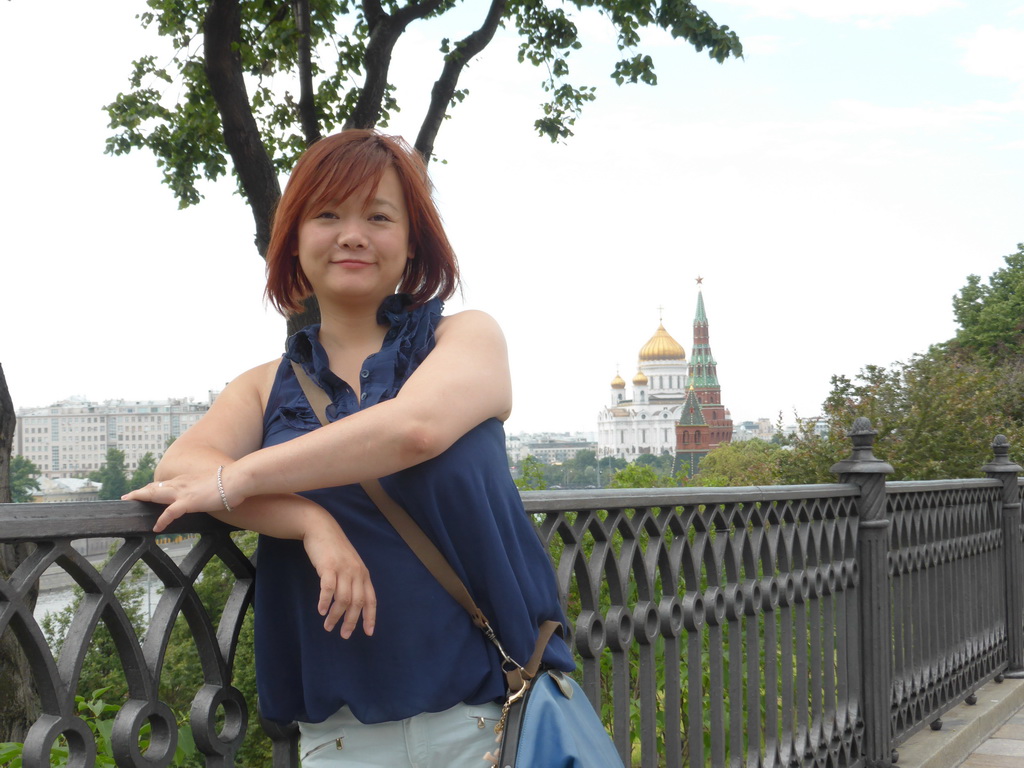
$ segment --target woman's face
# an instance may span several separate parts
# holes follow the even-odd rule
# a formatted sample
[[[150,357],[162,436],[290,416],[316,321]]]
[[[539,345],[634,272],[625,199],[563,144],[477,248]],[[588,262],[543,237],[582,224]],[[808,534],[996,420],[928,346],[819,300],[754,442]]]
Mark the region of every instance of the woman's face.
[[[409,242],[409,221],[400,180],[394,169],[389,167],[384,173],[378,186],[369,203],[365,203],[368,190],[359,189],[343,201],[333,201],[311,209],[298,228],[298,256],[301,267],[321,303],[363,301],[373,304],[374,311],[384,297],[394,292],[401,279],[408,261],[413,255]]]

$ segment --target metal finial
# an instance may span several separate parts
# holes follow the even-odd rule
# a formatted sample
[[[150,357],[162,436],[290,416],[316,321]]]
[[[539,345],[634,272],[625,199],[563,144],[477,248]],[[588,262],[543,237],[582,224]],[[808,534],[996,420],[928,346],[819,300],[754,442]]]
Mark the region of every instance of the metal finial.
[[[1001,459],[1008,461],[1008,457],[1010,445],[1008,438],[1004,435],[998,433],[993,440],[991,447],[997,461]]]
[[[893,472],[892,466],[873,455],[873,442],[878,433],[872,427],[870,420],[865,417],[857,417],[847,435],[851,441],[853,448],[850,458],[839,462],[833,466],[831,471],[838,474],[853,472],[870,472],[888,474]]]
[[[982,470],[988,473],[1008,473],[1012,472],[1019,473],[1024,471],[1020,466],[1010,460],[1009,454],[1010,443],[1005,435],[1000,434],[995,436],[991,444],[991,448],[993,453],[993,457],[991,461],[983,466]]]

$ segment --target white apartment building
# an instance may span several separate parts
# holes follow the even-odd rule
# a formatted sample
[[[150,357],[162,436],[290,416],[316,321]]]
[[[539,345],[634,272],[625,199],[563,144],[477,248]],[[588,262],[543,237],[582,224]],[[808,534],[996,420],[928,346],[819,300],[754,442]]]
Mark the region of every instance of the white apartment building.
[[[506,436],[506,452],[512,464],[518,464],[529,455],[547,464],[560,464],[575,457],[577,453],[583,450],[596,451],[597,446],[592,433],[542,433],[538,434],[522,433]]]
[[[114,400],[97,403],[78,398],[71,398],[47,407],[20,409],[17,414],[12,453],[26,457],[40,468],[41,477],[83,476],[102,467],[109,447],[124,451],[126,469],[134,470],[145,453],[151,453],[158,459],[162,456],[170,440],[178,437],[205,414],[217,393],[211,392],[207,403],[193,402],[191,398],[160,401],[136,401]]]

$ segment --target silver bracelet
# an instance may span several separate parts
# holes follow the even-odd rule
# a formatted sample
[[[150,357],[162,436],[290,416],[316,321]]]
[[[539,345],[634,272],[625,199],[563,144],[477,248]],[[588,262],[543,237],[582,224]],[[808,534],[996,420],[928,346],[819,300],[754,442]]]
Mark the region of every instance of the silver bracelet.
[[[224,465],[220,465],[217,470],[216,477],[217,486],[221,500],[225,509],[229,513],[233,513],[233,510],[228,503],[222,480],[222,474],[224,469]]]

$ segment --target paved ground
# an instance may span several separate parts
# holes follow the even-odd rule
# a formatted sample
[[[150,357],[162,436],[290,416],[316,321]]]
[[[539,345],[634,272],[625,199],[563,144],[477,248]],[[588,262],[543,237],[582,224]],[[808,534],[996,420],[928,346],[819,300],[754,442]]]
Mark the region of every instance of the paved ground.
[[[942,718],[943,726],[938,732],[927,728],[915,734],[899,747],[899,760],[896,768],[1024,768],[1024,680],[1008,678],[1001,683],[989,683],[977,692],[977,703],[973,705],[962,704],[946,713]]]
[[[1018,710],[1009,720],[973,751],[961,765],[961,768],[1003,768],[1024,766],[1024,711]]]

